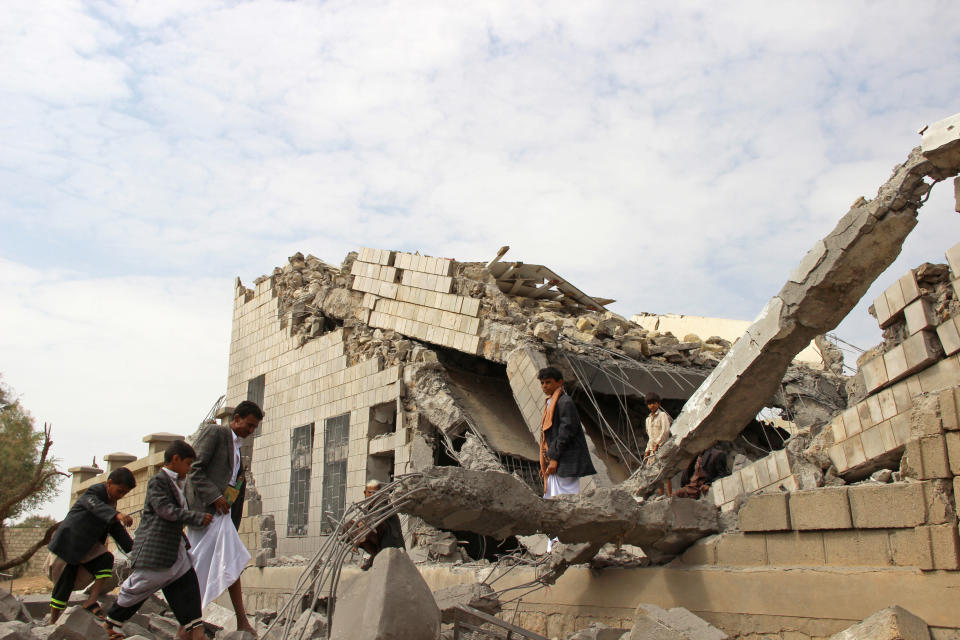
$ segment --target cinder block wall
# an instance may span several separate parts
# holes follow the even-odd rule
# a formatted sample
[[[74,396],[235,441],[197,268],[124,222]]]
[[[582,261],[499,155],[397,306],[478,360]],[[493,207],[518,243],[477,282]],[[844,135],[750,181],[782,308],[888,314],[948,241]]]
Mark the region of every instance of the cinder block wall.
[[[4,530],[4,541],[7,557],[11,558],[19,556],[43,537],[47,527],[40,528],[30,527],[9,527]],[[22,571],[21,576],[26,577],[43,575],[43,569],[47,554],[42,547],[25,565],[20,565],[12,570],[14,574]]]
[[[263,513],[274,515],[278,540],[277,554],[310,556],[318,546],[321,533],[325,451],[324,438],[326,421],[337,416],[349,415],[349,438],[347,462],[346,504],[360,499],[368,476],[368,455],[393,455],[396,473],[405,472],[409,454],[409,440],[402,423],[402,409],[399,405],[402,372],[399,366],[384,368],[378,357],[350,364],[344,351],[344,330],[336,330],[301,345],[280,322],[278,300],[272,279],[265,279],[252,292],[238,285],[236,293],[227,385],[227,405],[234,406],[247,398],[249,381],[263,374],[265,419],[253,440],[251,469],[254,485],[261,496]],[[291,439],[294,428],[314,424],[309,493],[309,511],[306,535],[287,536],[291,470]],[[368,432],[371,408],[391,404],[397,411],[396,433],[376,438],[376,450],[371,450]],[[250,533],[257,531],[251,524]]]

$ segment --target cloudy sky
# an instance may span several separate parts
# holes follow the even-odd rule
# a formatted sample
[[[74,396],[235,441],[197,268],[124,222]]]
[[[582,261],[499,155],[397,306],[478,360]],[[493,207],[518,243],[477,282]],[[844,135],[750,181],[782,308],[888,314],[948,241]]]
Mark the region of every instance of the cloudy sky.
[[[723,3],[330,1],[326,2],[5,0],[0,26],[0,373],[38,420],[54,423],[55,454],[69,467],[113,451],[146,452],[141,435],[155,431],[190,432],[225,388],[233,277],[249,283],[299,250],[336,263],[357,246],[413,250],[465,260],[487,260],[505,243],[514,259],[545,263],[590,293],[619,300],[612,308],[626,316],[644,310],[751,319],[817,239],[828,233],[858,195],[869,197],[919,141],[918,128],[960,111],[960,6],[955,2],[727,2]],[[960,233],[948,186],[933,193],[899,259],[868,295],[923,261],[939,261]],[[866,348],[880,339],[864,301],[838,329],[837,335]],[[68,505],[64,496],[48,512],[61,516]]]

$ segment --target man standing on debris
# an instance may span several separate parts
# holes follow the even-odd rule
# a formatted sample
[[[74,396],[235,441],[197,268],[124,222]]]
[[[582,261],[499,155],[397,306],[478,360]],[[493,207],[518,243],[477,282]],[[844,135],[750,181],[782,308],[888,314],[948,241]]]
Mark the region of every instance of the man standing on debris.
[[[580,478],[596,473],[588,451],[585,434],[572,398],[563,391],[563,373],[555,367],[547,366],[537,373],[543,393],[547,396],[542,420],[540,450],[540,473],[544,483],[544,497],[549,498],[563,494],[578,494],[580,490]]]
[[[376,555],[385,548],[391,547],[405,549],[405,544],[401,524],[397,513],[394,513],[374,528],[362,542],[356,545],[369,553],[368,558],[361,564],[361,569],[365,571],[370,568]],[[364,491],[365,498],[370,498],[382,488],[379,480],[370,480],[366,485]],[[383,500],[371,501],[370,509],[375,511],[385,506]]]
[[[240,454],[241,440],[251,435],[262,421],[264,413],[256,403],[243,400],[234,410],[229,427],[212,424],[204,425],[194,444],[197,456],[186,479],[185,494],[190,509],[218,515],[207,529],[188,528],[188,537],[192,547],[191,552],[199,581],[204,605],[227,589],[236,614],[238,629],[256,635],[247,618],[242,597],[240,574],[250,557],[237,534],[241,519],[245,492],[243,467]],[[218,561],[218,553],[221,547],[233,550],[233,556]],[[227,522],[225,514],[229,514],[233,524]]]
[[[645,401],[650,413],[645,420],[645,427],[648,438],[648,442],[643,456],[644,460],[655,454],[658,449],[669,439],[672,419],[661,406],[661,396],[655,392],[646,392]],[[661,492],[668,496],[672,493],[671,481],[667,479]]]

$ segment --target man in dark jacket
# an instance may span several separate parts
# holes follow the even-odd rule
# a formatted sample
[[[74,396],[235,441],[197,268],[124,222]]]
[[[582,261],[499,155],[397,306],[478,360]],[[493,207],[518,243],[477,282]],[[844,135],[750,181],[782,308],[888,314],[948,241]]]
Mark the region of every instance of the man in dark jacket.
[[[198,640],[205,638],[202,622],[201,598],[196,574],[187,551],[190,546],[183,533],[183,525],[208,526],[213,517],[210,513],[187,510],[181,484],[196,457],[193,448],[183,440],[176,440],[168,447],[164,456],[164,467],[149,481],[140,524],[136,532],[132,551],[130,555],[132,572],[122,585],[116,601],[108,610],[106,628],[112,637],[123,637],[116,630],[132,617],[151,594],[162,589],[167,602],[183,629],[183,636]]]
[[[48,546],[49,551],[67,563],[55,584],[51,596],[51,623],[56,621],[66,606],[72,593],[78,570],[81,565],[95,578],[91,593],[82,606],[96,614],[101,613],[97,600],[105,589],[107,581],[112,577],[113,555],[103,547],[108,532],[124,552],[130,552],[133,543],[125,528],[132,525],[132,518],[118,511],[116,505],[136,484],[133,474],[125,466],[111,471],[106,482],[92,485],[75,502],[53,536]],[[90,558],[91,552],[97,549],[104,551]]]
[[[544,498],[562,494],[579,494],[579,478],[597,473],[590,458],[585,434],[572,398],[564,392],[562,371],[554,367],[545,367],[539,371],[538,376],[542,390],[547,397],[543,414],[541,429],[541,475],[544,480]]]
[[[361,569],[366,570],[370,568],[376,555],[382,550],[389,547],[405,549],[405,543],[398,513],[394,513],[377,525],[358,546],[366,551],[370,555],[361,565]],[[382,484],[377,480],[367,481],[364,491],[365,498],[369,499],[380,490]],[[370,501],[369,508],[373,511],[384,508],[383,502],[377,501]]]
[[[229,513],[237,530],[240,524],[245,493],[244,472],[240,454],[240,442],[254,432],[265,415],[255,402],[243,401],[234,410],[229,427],[210,424],[203,427],[194,444],[197,456],[187,477],[185,491],[188,506],[192,510],[221,515]],[[242,595],[241,581],[239,577],[228,588],[237,619],[238,630],[255,633],[246,616]],[[202,566],[198,563],[196,568],[201,585],[201,592],[205,593],[209,576],[216,572],[221,576],[228,575],[224,566]],[[195,530],[191,529],[189,534],[196,545],[200,536],[193,538]]]

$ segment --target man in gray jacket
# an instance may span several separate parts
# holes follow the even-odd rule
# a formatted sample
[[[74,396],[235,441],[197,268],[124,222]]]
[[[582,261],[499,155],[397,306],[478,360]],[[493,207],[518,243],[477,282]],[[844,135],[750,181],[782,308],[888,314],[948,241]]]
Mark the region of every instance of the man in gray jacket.
[[[197,455],[186,480],[185,494],[190,509],[215,514],[230,513],[235,527],[239,529],[245,492],[244,471],[240,455],[241,440],[251,435],[262,421],[264,413],[256,403],[243,400],[234,410],[229,427],[212,424],[204,426],[194,443]],[[237,618],[238,630],[245,630],[255,635],[254,630],[247,619],[243,602],[241,581],[238,577],[228,589]],[[197,571],[216,571],[222,567],[197,567]]]

